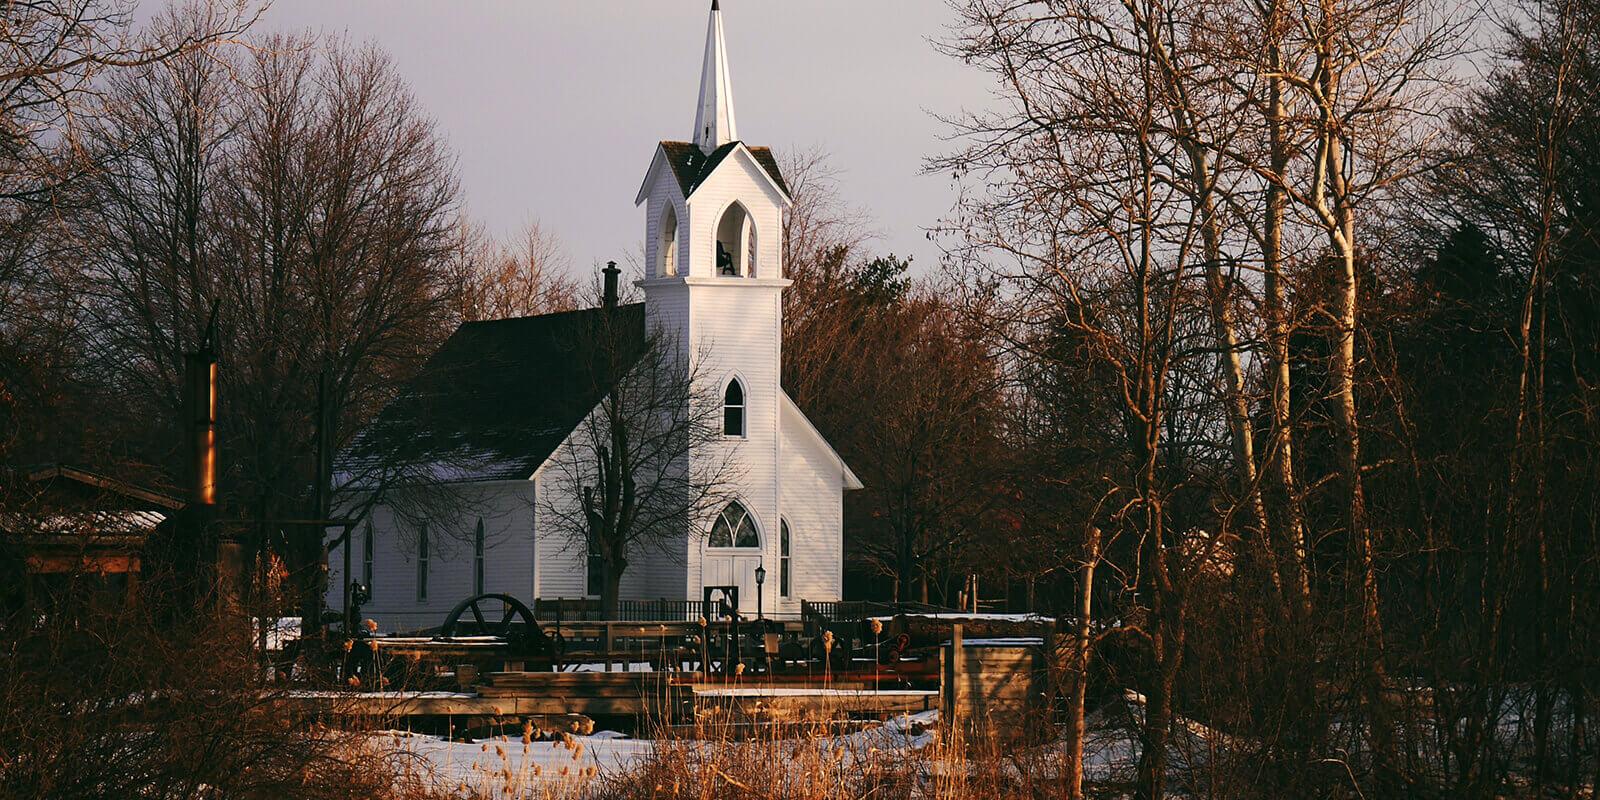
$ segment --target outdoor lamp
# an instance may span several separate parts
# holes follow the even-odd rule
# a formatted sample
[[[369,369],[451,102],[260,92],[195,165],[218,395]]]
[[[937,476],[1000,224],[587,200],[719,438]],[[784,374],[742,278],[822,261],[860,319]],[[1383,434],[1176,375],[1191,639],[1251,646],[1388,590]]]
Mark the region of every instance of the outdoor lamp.
[[[766,575],[766,571],[764,567],[764,563],[759,563],[754,572],[755,579],[758,589],[757,593],[758,609],[758,619],[764,620],[764,593],[761,588],[764,582]]]

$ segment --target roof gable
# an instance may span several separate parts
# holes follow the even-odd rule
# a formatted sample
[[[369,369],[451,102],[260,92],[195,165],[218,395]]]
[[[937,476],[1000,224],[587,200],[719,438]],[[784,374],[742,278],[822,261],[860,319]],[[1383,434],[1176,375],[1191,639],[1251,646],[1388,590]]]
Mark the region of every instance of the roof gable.
[[[749,147],[738,141],[729,142],[719,147],[708,155],[703,153],[698,146],[688,142],[661,141],[658,148],[657,159],[665,161],[665,167],[671,170],[684,198],[689,198],[723,162],[740,150],[748,154],[762,173],[785,200],[792,199],[772,151],[766,147]],[[657,167],[654,160],[643,186],[635,202],[642,202]]]
[[[792,399],[785,391],[779,391],[782,397],[784,410],[791,413],[799,422],[798,433],[811,439],[840,466],[845,490],[854,490],[864,488],[864,485],[853,472],[848,465]]]
[[[531,476],[611,387],[603,377],[601,337],[615,335],[623,371],[634,363],[648,345],[643,304],[618,305],[609,321],[603,308],[464,324],[451,335],[417,375],[340,457],[341,482],[370,483],[383,472],[404,480],[428,479],[446,481],[525,480]]]

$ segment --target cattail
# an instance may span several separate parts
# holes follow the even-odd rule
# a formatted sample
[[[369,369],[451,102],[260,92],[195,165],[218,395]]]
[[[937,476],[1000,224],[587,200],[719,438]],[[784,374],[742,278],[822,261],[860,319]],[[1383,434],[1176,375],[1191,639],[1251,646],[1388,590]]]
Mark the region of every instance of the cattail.
[[[349,653],[352,649],[353,645],[353,641],[349,640],[345,640],[342,644],[343,651]]]
[[[577,742],[573,750],[573,759],[577,760],[581,758],[584,748],[583,742]]]
[[[363,621],[363,626],[370,634],[376,634],[378,630],[378,624],[374,619],[368,618]]]
[[[742,675],[745,670],[746,666],[744,663],[738,663],[735,667],[735,671],[736,675]]]
[[[882,620],[874,619],[870,621],[870,628],[874,636],[880,635],[883,629],[883,625],[881,621]]]
[[[360,687],[361,683],[360,678],[353,675],[348,678],[347,683],[349,686],[357,688]]]
[[[701,616],[698,620],[698,625],[703,629],[708,626],[708,622],[706,616]]]
[[[826,653],[831,653],[834,643],[834,635],[831,629],[823,632],[823,646]]]
[[[376,653],[379,649],[378,642],[374,640],[369,640],[367,644],[369,648],[372,652]]]

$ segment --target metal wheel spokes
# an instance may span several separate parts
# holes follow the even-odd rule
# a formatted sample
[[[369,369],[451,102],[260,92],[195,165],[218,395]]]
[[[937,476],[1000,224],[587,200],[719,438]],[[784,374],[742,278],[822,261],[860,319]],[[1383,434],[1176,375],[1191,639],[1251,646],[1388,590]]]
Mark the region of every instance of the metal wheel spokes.
[[[491,593],[469,598],[456,606],[450,613],[440,630],[439,637],[448,639],[459,635],[463,616],[470,611],[473,634],[497,636],[508,640],[521,637],[538,630],[532,612],[520,601],[510,595]],[[485,618],[485,608],[492,602],[499,602],[503,611],[498,621],[492,624]]]

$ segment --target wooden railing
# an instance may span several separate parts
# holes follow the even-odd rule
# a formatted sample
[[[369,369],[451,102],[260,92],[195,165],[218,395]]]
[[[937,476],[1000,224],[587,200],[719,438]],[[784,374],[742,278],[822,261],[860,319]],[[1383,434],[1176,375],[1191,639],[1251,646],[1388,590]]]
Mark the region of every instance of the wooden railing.
[[[643,622],[696,622],[703,616],[710,620],[715,620],[715,608],[708,615],[703,601],[657,599],[653,600],[624,600],[619,602],[617,613],[613,615],[602,614],[600,601],[590,598],[538,598],[531,604],[536,620],[542,623],[562,623],[590,621]]]
[[[872,601],[802,601],[802,619],[806,621],[827,622],[858,621],[873,617],[890,617],[900,614],[948,613],[955,610],[922,603],[906,602],[895,603]]]

